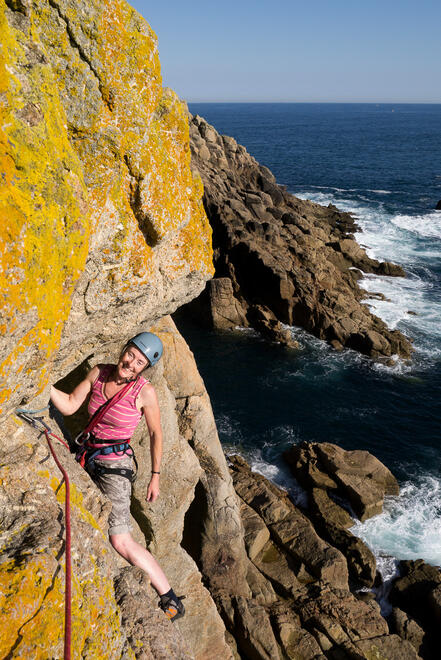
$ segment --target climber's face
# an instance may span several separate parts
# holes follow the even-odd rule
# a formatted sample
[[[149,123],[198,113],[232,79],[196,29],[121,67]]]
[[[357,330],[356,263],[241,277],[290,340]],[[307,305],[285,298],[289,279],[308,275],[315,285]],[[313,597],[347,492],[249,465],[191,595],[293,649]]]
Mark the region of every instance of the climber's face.
[[[149,364],[148,359],[134,346],[130,344],[130,345],[126,347],[119,360],[117,367],[117,374],[121,379],[132,380],[138,376]]]

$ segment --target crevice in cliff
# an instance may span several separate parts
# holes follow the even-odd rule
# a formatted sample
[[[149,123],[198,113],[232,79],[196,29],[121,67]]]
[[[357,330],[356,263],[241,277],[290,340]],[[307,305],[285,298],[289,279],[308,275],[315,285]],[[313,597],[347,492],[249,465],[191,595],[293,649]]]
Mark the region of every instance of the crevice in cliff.
[[[12,11],[21,13],[25,15],[27,15],[27,8],[23,1],[21,0],[5,0],[6,5],[12,10]]]
[[[54,8],[60,18],[66,25],[66,29],[70,42],[71,46],[77,50],[82,61],[86,63],[93,74],[97,81],[99,90],[103,101],[110,111],[112,112],[114,108],[114,102],[112,92],[104,86],[97,71],[81,46],[76,39],[68,18],[64,15],[55,0],[49,0],[50,6]]]
[[[154,247],[159,243],[160,237],[154,226],[149,214],[145,213],[142,207],[142,203],[141,186],[144,178],[133,170],[127,153],[124,157],[124,161],[127,167],[129,175],[131,179],[130,184],[130,193],[129,202],[133,213],[138,223],[139,228],[146,239],[147,246]]]
[[[199,481],[196,486],[193,500],[185,515],[183,534],[181,545],[185,551],[189,554],[200,569],[202,552],[204,523],[208,514],[208,504],[205,489],[201,481]]]

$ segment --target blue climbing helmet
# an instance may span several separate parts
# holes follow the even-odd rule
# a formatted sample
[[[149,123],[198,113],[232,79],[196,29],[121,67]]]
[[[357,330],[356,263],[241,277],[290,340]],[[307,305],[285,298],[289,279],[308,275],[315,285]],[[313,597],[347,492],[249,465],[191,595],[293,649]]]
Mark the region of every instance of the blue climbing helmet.
[[[138,348],[149,361],[151,366],[158,362],[163,353],[163,344],[159,337],[152,333],[148,332],[142,332],[129,340],[126,344],[132,344]]]

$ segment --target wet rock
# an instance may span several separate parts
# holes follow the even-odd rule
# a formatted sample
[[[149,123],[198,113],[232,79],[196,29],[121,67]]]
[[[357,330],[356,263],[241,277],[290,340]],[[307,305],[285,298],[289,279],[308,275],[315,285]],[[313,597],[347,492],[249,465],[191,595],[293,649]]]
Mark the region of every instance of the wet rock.
[[[346,528],[353,525],[353,520],[347,511],[334,502],[323,489],[314,489],[309,495],[309,507],[307,512],[319,534],[332,545],[341,551],[346,558],[348,563],[349,575],[354,584],[367,587],[373,587],[376,574],[376,558],[366,544],[359,538],[354,535]]]
[[[259,305],[252,305],[248,311],[248,317],[254,328],[260,332],[265,337],[271,341],[276,341],[292,348],[298,348],[299,346],[297,341],[293,338],[291,330],[280,323],[268,307],[266,307]]]
[[[429,604],[437,597],[431,595],[434,590],[438,590],[441,583],[441,576],[440,569],[425,563],[423,560],[409,560],[400,562],[399,567],[400,573],[400,577],[394,581],[390,594],[390,602],[409,614],[418,622],[422,622],[424,628],[429,625],[434,623],[433,611]]]

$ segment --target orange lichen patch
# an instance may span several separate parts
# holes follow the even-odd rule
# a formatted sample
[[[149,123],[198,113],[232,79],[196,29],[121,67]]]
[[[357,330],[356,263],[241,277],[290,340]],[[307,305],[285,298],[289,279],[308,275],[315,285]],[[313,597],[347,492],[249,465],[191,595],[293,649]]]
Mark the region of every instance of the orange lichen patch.
[[[53,580],[53,574],[57,565],[55,559],[46,555],[37,554],[18,565],[14,560],[1,565],[0,572],[0,657],[7,657],[21,635],[23,643],[27,635],[27,626],[31,625],[35,617],[40,610],[46,594],[50,588],[58,590],[58,602],[62,606],[62,597],[59,591],[59,580]],[[54,611],[49,618],[51,623],[51,631],[49,640],[44,641],[44,631],[38,630],[37,639],[33,639],[32,648],[43,643],[50,649],[51,642],[55,648],[63,633],[62,609],[55,607]],[[14,657],[25,657],[22,653],[14,651]]]
[[[13,648],[13,658],[45,658],[62,656],[64,629],[64,557],[60,564],[52,552],[46,552],[24,557],[21,561],[12,560],[0,566],[0,657],[7,657]],[[83,650],[87,649],[87,657],[113,658],[121,645],[119,632],[120,624],[111,578],[101,575],[92,556],[84,556],[83,561],[88,562],[87,579],[83,577],[80,566],[73,565],[72,598],[72,657],[82,657]]]
[[[49,66],[42,61],[30,67],[27,59],[28,35],[9,27],[2,8],[0,12],[0,28],[3,44],[0,63],[0,77],[5,103],[1,109],[0,145],[2,149],[0,163],[3,185],[0,192],[0,207],[3,220],[0,230],[0,302],[6,334],[14,335],[16,348],[3,362],[0,368],[0,377],[8,378],[12,371],[27,364],[29,353],[24,350],[31,346],[39,352],[42,362],[49,359],[58,346],[62,328],[70,310],[70,300],[73,287],[84,265],[88,243],[88,218],[84,215],[87,193],[82,177],[81,165],[70,145],[65,130],[66,119]],[[32,317],[32,329],[23,331],[22,327],[28,326]]]
[[[127,2],[116,0],[108,0],[103,5],[98,27],[98,58],[103,64],[100,74],[102,76],[104,91],[112,108],[112,113],[118,115],[118,122],[127,147],[142,138],[161,92],[162,85],[156,35],[138,13]]]
[[[190,214],[189,193],[192,183],[191,179],[188,128],[185,105],[178,100],[175,94],[170,91],[166,90],[156,110],[149,137],[148,148],[145,153],[144,169],[148,172],[154,172],[156,176],[150,176],[143,197],[142,209],[145,215],[149,217],[158,240],[162,239],[168,232],[175,230],[187,222]]]

